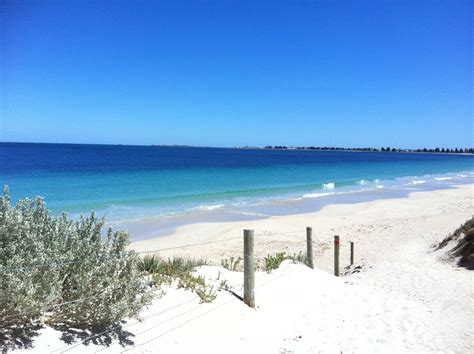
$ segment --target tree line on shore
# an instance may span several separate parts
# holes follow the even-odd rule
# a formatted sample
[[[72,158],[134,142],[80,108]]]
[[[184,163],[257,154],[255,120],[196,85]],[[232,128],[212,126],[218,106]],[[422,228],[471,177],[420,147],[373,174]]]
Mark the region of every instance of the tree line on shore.
[[[282,145],[274,145],[276,146],[267,145],[262,149],[285,150],[317,150],[328,151],[326,150],[335,151],[345,151],[386,152],[396,152],[429,153],[467,153],[474,154],[474,148],[438,148],[440,147],[433,148],[405,149],[389,147],[375,148],[358,148],[336,147],[318,146],[294,147],[290,147]]]

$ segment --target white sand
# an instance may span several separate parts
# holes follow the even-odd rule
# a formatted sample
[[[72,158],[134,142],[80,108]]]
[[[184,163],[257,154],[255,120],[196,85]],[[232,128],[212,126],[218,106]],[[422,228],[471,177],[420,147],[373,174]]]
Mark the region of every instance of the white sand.
[[[303,265],[286,263],[270,274],[258,273],[256,281],[256,309],[250,309],[235,297],[221,290],[213,304],[200,304],[195,294],[184,290],[168,289],[167,294],[142,313],[143,323],[131,318],[123,329],[133,333],[134,346],[121,347],[116,341],[109,347],[91,345],[68,345],[59,340],[60,333],[46,327],[35,341],[35,350],[49,352],[120,351],[143,352],[193,351],[216,352],[239,351],[279,352],[352,351],[442,351],[466,353],[474,351],[474,293],[473,272],[439,260],[439,252],[431,252],[430,244],[441,240],[474,213],[474,185],[448,190],[414,193],[407,198],[348,205],[332,205],[312,214],[277,217],[259,221],[187,225],[179,228],[174,235],[135,243],[133,247],[138,250],[165,248],[237,237],[231,241],[164,252],[164,255],[180,254],[207,258],[218,264],[223,257],[240,256],[242,252],[242,228],[253,228],[258,235],[277,233],[271,236],[256,236],[257,257],[285,250],[293,254],[305,248],[304,228],[312,225],[314,232],[316,265],[320,270],[311,270]],[[362,272],[338,278],[332,276],[332,242],[334,233],[340,235],[342,241],[341,264],[348,264],[348,240],[356,243],[356,265],[362,265]],[[206,266],[197,270],[211,283],[226,279],[238,295],[242,292],[242,273],[228,271],[216,266]]]
[[[315,264],[320,269],[332,271],[333,263],[332,245],[334,235],[340,235],[342,244],[341,255],[342,259],[349,260],[349,242],[354,240],[359,263],[369,259],[372,265],[385,259],[389,250],[399,243],[403,245],[412,240],[413,236],[422,237],[429,244],[451,232],[474,213],[474,185],[466,185],[455,189],[413,193],[407,198],[379,200],[365,203],[340,205],[330,205],[315,213],[272,217],[268,219],[254,221],[215,223],[200,223],[179,227],[173,234],[133,243],[132,247],[138,251],[148,251],[223,240],[232,240],[160,252],[164,256],[176,255],[206,258],[216,265],[221,265],[221,259],[242,256],[242,241],[243,229],[255,229],[255,254],[260,260],[269,254],[285,251],[291,254],[306,250],[305,228],[310,225],[313,229]]]

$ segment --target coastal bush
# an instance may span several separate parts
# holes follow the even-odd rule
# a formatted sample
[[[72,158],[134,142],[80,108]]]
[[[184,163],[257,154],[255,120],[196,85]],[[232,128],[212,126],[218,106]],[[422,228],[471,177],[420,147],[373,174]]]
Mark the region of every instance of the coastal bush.
[[[128,233],[122,231],[114,232],[110,229],[103,235],[105,219],[96,217],[94,213],[87,217],[82,216],[76,221],[72,220],[65,214],[58,217],[50,215],[42,198],[20,200],[15,206],[11,205],[9,190],[5,187],[4,194],[0,199],[0,323],[5,327],[27,324],[41,317],[46,323],[93,327],[105,326],[136,314],[151,301],[153,294],[148,282],[138,268],[139,258],[133,251],[125,249],[129,243]]]

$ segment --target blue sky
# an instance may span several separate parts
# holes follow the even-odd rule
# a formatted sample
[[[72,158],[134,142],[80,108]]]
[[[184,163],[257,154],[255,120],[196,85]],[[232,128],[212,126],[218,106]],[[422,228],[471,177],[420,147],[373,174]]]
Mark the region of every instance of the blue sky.
[[[213,1],[209,0],[167,1],[18,1],[1,1],[2,21],[1,104],[0,141],[15,141],[144,144],[181,144],[223,146],[276,144],[299,145],[430,147],[473,146],[472,105],[472,6],[469,0],[436,1],[363,1]]]

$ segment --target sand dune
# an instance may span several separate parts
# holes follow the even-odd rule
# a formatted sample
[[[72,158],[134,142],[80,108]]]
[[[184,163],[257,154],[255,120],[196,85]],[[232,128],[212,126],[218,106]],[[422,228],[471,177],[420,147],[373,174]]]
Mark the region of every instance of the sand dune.
[[[404,199],[385,200],[353,205],[332,205],[315,214],[279,217],[247,223],[202,224],[180,227],[175,235],[133,244],[136,250],[172,247],[192,243],[205,242],[237,236],[236,240],[168,251],[164,255],[180,254],[209,258],[218,265],[198,268],[197,273],[204,275],[209,283],[217,283],[225,279],[236,294],[242,293],[242,273],[229,271],[218,266],[221,258],[240,255],[242,251],[240,235],[243,228],[254,228],[257,235],[277,233],[267,237],[256,237],[256,252],[259,257],[278,251],[296,252],[304,248],[304,226],[313,226],[315,238],[316,271],[288,261],[270,274],[258,271],[256,279],[256,309],[251,309],[227,291],[220,291],[212,304],[201,304],[194,293],[172,287],[148,309],[142,313],[142,321],[131,319],[123,327],[135,345],[122,347],[116,340],[109,347],[77,344],[70,346],[59,340],[60,333],[46,327],[36,342],[35,350],[62,352],[107,351],[155,352],[184,351],[224,352],[233,351],[281,352],[350,351],[431,351],[472,352],[474,343],[472,334],[473,272],[441,260],[443,250],[434,252],[430,246],[453,230],[473,214],[473,186],[465,186],[450,190],[415,193]],[[341,257],[344,266],[349,262],[347,240],[356,241],[356,264],[361,271],[338,278],[332,276],[332,236],[338,233],[343,241]],[[298,233],[286,233],[294,230],[302,230]]]

